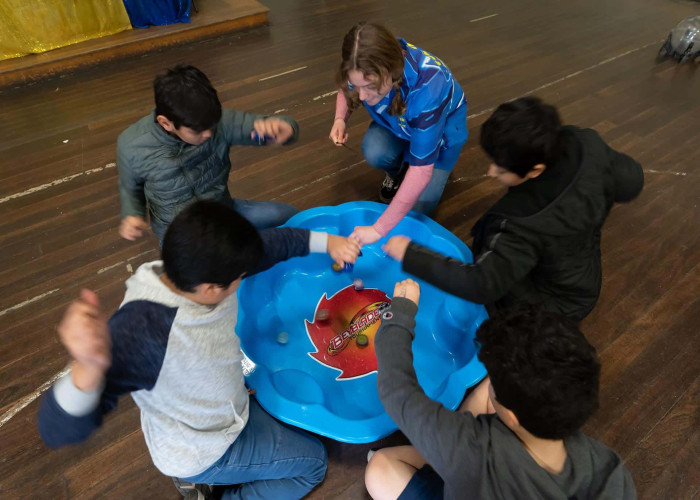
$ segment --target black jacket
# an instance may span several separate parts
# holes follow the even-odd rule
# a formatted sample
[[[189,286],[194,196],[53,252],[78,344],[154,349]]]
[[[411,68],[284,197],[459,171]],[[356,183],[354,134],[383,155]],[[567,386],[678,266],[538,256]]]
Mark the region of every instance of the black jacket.
[[[575,320],[580,320],[592,310],[599,296],[601,283],[600,239],[602,226],[613,204],[632,200],[641,192],[644,180],[641,166],[629,156],[612,150],[594,130],[563,126],[560,150],[557,160],[541,175],[509,190],[472,228],[474,264],[468,264],[452,259],[412,242],[408,247],[403,263],[404,270],[450,293],[473,302],[485,304],[491,309],[506,307],[518,301],[541,303],[549,310],[561,313]]]

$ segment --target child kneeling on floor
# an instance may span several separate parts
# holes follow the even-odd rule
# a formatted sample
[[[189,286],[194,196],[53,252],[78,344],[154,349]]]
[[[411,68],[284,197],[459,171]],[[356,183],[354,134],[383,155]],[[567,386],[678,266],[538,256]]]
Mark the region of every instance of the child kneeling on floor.
[[[163,473],[174,478],[176,486],[186,498],[211,498],[209,485],[224,485],[221,498],[256,498],[299,499],[324,479],[327,463],[326,449],[315,437],[272,419],[247,392],[241,364],[243,356],[235,330],[238,306],[236,292],[243,278],[289,258],[326,250],[337,263],[354,262],[360,246],[347,238],[297,228],[279,228],[260,231],[229,206],[210,201],[197,201],[177,215],[165,234],[161,260],[142,265],[126,283],[126,294],[120,309],[106,322],[95,294],[84,289],[81,298],[69,307],[57,331],[72,358],[71,371],[56,382],[44,396],[38,418],[40,435],[49,446],[56,447],[83,441],[102,424],[104,415],[116,407],[119,396],[130,392],[141,412],[142,430],[154,464]]]
[[[401,236],[393,236],[385,246],[386,253],[401,262],[403,270],[443,290],[469,301],[487,305],[490,313],[524,301],[540,304],[546,309],[579,321],[592,311],[600,294],[602,281],[601,230],[614,203],[633,201],[643,189],[644,178],[641,165],[628,156],[611,149],[595,130],[562,125],[557,109],[534,97],[525,97],[501,104],[481,127],[481,145],[492,161],[486,173],[508,189],[504,196],[486,212],[472,228],[474,263],[463,262],[446,256]]]
[[[490,375],[467,397],[461,412],[451,411],[427,397],[419,385],[414,371],[411,347],[420,292],[417,282],[406,280],[396,284],[391,309],[385,313],[375,339],[378,362],[378,390],[385,409],[413,445],[381,449],[371,456],[365,475],[366,488],[374,499],[491,498],[588,499],[635,499],[636,493],[632,478],[619,456],[606,446],[585,435],[579,430],[598,406],[599,364],[595,351],[572,320],[532,305],[524,305],[500,312],[483,323],[475,335],[480,348],[478,356]]]

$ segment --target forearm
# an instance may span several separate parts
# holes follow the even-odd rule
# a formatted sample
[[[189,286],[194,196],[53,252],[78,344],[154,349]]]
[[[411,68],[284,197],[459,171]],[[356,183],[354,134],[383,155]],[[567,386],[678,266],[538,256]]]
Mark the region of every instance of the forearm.
[[[411,210],[431,181],[434,165],[433,164],[425,166],[410,166],[402,183],[394,198],[384,212],[373,226],[376,231],[382,236],[386,236]]]
[[[411,425],[411,420],[406,418],[405,412],[407,401],[418,392],[422,393],[413,368],[412,341],[414,337],[415,321],[414,317],[417,312],[417,306],[409,300],[401,297],[394,297],[390,311],[391,315],[390,321],[383,317],[381,326],[375,337],[375,346],[378,364],[378,373],[377,377],[378,393],[387,413],[402,430],[407,425]]]
[[[96,429],[101,425],[102,417],[99,407],[102,389],[102,383],[93,391],[81,391],[73,382],[72,373],[70,372],[57,381],[55,385],[43,396],[38,416],[38,426],[41,437],[47,445],[54,448],[83,441]]]
[[[260,235],[263,241],[264,255],[254,272],[248,274],[250,275],[255,274],[263,271],[273,266],[279,262],[295,257],[307,256],[310,253],[322,253],[327,251],[327,245],[328,237],[327,233],[295,228],[274,228],[261,231]]]
[[[453,295],[475,303],[486,304],[498,298],[491,297],[485,284],[483,272],[478,265],[470,264],[445,256],[415,243],[410,242],[403,260],[402,269],[407,272]]]
[[[337,93],[336,103],[335,120],[342,119],[347,122],[347,121],[352,113],[352,110],[349,109],[346,98],[342,89],[339,89]]]
[[[147,213],[146,200],[142,186],[136,183],[131,179],[127,179],[128,175],[120,173],[119,180],[119,187],[121,207],[121,217],[133,216],[140,217],[145,219]]]
[[[399,297],[393,299],[390,311],[394,316],[389,319],[383,319],[381,326],[375,337],[378,365],[378,393],[387,413],[416,448],[440,474],[449,471],[454,467],[454,456],[473,434],[473,419],[446,409],[439,403],[428,398],[419,384],[413,366],[412,343],[417,306],[408,299]]]
[[[224,136],[229,145],[259,145],[258,141],[253,140],[252,136],[255,121],[267,118],[263,115],[243,111],[228,109],[223,110],[222,118],[218,126],[223,129]]]

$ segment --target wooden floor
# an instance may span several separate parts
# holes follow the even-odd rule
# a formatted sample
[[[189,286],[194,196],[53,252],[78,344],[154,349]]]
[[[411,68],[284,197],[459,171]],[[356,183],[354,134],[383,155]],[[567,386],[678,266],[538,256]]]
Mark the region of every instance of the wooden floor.
[[[118,307],[131,269],[158,256],[153,237],[134,244],[120,239],[115,144],[119,132],[152,109],[151,81],[157,71],[180,62],[194,63],[210,76],[226,106],[268,113],[285,112],[300,120],[300,143],[286,149],[233,148],[230,187],[234,196],[282,200],[302,208],[377,197],[381,177],[352,152],[332,145],[327,139],[333,116],[333,77],[343,33],[358,19],[384,21],[398,34],[440,56],[451,68],[468,96],[470,137],[434,218],[466,241],[471,224],[503,192],[484,175],[488,161],[478,147],[478,127],[501,101],[533,93],[558,106],[566,122],[597,129],[612,146],[637,158],[645,167],[646,186],[638,201],[614,209],[605,227],[603,241],[604,281],[601,300],[581,328],[598,349],[603,363],[600,411],[585,425],[585,431],[620,452],[632,472],[641,498],[691,499],[700,497],[700,362],[700,213],[700,75],[696,66],[654,62],[659,45],[678,21],[697,12],[697,3],[666,0],[577,0],[556,3],[537,0],[418,1],[269,0],[271,25],[159,52],[23,87],[0,91],[0,498],[164,498],[179,498],[171,483],[152,466],[140,429],[138,410],[128,397],[84,445],[49,451],[36,433],[37,396],[65,366],[68,358],[55,337],[55,327],[65,307],[83,286],[97,290],[108,310]],[[349,445],[326,441],[330,463],[326,480],[308,498],[367,499],[362,479],[368,445]],[[357,149],[369,117],[362,111],[351,119],[351,146]],[[404,442],[398,433],[379,444]]]

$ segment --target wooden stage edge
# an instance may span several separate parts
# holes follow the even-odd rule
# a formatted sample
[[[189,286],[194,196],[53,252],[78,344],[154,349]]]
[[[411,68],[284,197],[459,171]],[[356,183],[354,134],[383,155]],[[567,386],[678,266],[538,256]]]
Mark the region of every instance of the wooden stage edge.
[[[78,43],[41,54],[32,54],[18,58],[0,61],[0,88],[21,85],[55,75],[72,72],[87,67],[118,59],[141,54],[163,47],[184,44],[267,23],[269,9],[255,0],[227,0],[214,7],[211,2],[200,1],[198,3],[199,12],[192,15],[192,22],[163,26],[154,26],[147,29],[134,29],[96,39]]]

